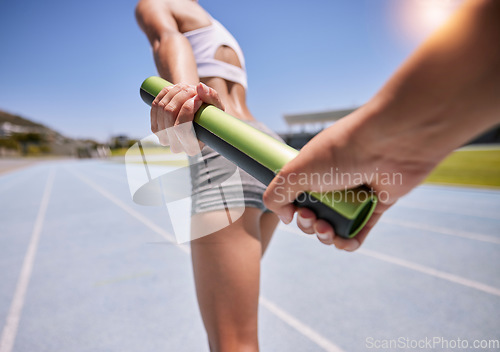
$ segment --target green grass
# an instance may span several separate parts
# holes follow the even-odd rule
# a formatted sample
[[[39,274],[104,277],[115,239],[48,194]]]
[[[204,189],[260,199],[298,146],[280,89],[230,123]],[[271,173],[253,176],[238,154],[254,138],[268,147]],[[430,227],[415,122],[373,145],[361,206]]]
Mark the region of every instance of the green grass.
[[[146,145],[148,144],[142,146],[144,151],[148,156],[155,155],[163,155],[166,157],[165,160],[161,160],[153,161],[149,160],[148,163],[149,165],[172,166],[179,166],[177,167],[189,166],[187,159],[180,159],[172,158],[172,160],[168,160],[168,155],[175,155],[171,152],[169,147],[165,147],[154,145]],[[125,155],[132,157],[141,155],[140,148],[134,148],[130,149],[128,148],[121,148],[117,149],[111,149],[111,157],[125,157]],[[127,160],[127,163],[139,164],[143,164],[142,158],[141,160]],[[125,162],[125,158],[117,158],[121,160],[118,162]]]
[[[170,148],[156,145],[151,145],[145,144],[147,145],[143,145],[143,149],[148,155],[157,154],[173,154],[170,150]],[[125,156],[128,151],[128,155],[141,155],[140,153],[140,149],[136,147],[134,148],[123,148],[111,149],[111,156]]]
[[[447,184],[452,185],[482,187],[491,187],[500,188],[500,148],[482,149],[467,148],[456,151],[441,162],[438,166],[427,178],[424,182],[429,183]]]
[[[118,149],[111,149],[111,155],[112,157],[119,156],[125,156],[126,152],[127,152],[128,148],[120,148]]]
[[[426,179],[423,183],[448,184],[446,185],[481,187],[500,188],[500,147],[489,149],[476,149],[472,148],[465,148],[454,152],[440,163],[437,167]],[[179,166],[186,166],[189,164],[184,160],[161,160],[163,161],[149,162],[149,164]],[[148,155],[164,153],[171,154],[169,148],[163,147],[156,147],[154,148],[148,148]],[[112,156],[124,156],[127,151],[127,148],[112,150]],[[139,154],[138,150],[134,150],[133,154]]]

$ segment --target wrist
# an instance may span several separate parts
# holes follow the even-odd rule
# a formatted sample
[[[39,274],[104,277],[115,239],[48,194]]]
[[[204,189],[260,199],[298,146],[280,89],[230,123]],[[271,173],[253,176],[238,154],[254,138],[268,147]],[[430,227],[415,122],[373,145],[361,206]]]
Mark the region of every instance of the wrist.
[[[448,121],[442,117],[447,115],[448,108],[447,104],[435,104],[424,109],[413,108],[408,104],[396,98],[377,95],[370,101],[353,114],[353,134],[356,138],[358,147],[367,156],[368,161],[372,161],[378,165],[400,165],[413,166],[427,169],[437,165],[447,154],[461,145],[450,137]]]

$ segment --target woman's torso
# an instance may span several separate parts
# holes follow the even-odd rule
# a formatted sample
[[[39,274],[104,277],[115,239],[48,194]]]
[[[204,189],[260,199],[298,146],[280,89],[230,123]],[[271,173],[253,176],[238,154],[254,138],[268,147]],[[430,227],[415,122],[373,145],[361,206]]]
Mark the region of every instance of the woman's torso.
[[[225,111],[234,116],[244,120],[255,120],[250,112],[246,104],[246,90],[243,85],[220,77],[202,77],[200,80],[217,91],[225,107]],[[175,2],[170,8],[178,26],[179,32],[186,33],[206,28],[212,25],[213,21],[211,17],[196,1],[188,0],[180,0]],[[242,63],[235,49],[225,45],[221,45],[215,50],[214,59],[244,69],[244,63]]]

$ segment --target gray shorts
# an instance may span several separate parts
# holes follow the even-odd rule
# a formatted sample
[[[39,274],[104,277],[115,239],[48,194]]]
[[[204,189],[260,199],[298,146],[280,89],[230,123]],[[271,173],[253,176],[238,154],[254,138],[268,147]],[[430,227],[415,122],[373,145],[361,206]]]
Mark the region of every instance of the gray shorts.
[[[231,162],[208,146],[205,146],[199,155],[189,158],[192,189],[192,214],[196,214],[206,212],[241,206],[257,208],[267,212],[262,199],[266,186],[244,171],[238,168]],[[243,121],[246,123],[280,141],[284,141],[278,135],[262,123],[257,121]],[[239,177],[232,177],[238,169],[239,173]],[[223,184],[223,189],[219,186]]]

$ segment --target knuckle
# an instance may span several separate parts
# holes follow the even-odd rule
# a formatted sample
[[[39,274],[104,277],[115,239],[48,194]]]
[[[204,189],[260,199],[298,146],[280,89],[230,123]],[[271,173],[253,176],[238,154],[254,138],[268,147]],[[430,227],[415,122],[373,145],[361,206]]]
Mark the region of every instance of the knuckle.
[[[269,196],[268,192],[264,192],[262,196],[262,199],[264,203],[268,203],[270,199],[269,200]]]
[[[188,92],[190,90],[190,86],[186,84],[179,84],[179,87],[180,91]]]
[[[175,111],[175,106],[174,106],[171,104],[167,104],[163,106],[163,111],[167,113],[168,114],[173,114]]]
[[[297,184],[297,180],[298,178],[296,173],[290,170],[285,166],[279,173],[279,176],[281,180],[283,183],[284,184],[294,185]]]
[[[273,199],[272,194],[273,196],[273,192],[267,191],[263,193],[262,199],[263,197],[263,202],[267,205],[271,205],[271,203]]]
[[[219,97],[217,93],[214,89],[210,88],[209,91],[209,96],[216,100],[219,100]]]
[[[193,111],[194,109],[194,102],[191,98],[190,100],[186,101],[182,108],[183,110],[184,111],[189,113]]]

